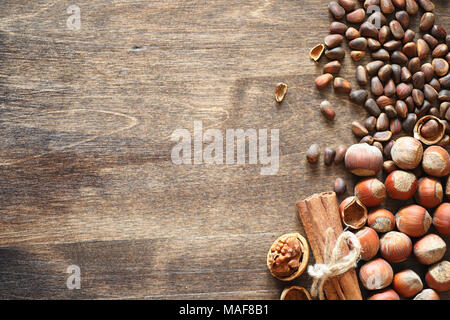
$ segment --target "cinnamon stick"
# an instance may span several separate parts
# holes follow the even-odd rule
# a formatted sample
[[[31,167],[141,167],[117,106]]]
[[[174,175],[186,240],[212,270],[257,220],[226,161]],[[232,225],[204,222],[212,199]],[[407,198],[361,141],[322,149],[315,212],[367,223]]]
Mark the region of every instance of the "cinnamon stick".
[[[298,212],[308,238],[314,256],[317,263],[324,263],[324,249],[326,237],[326,230],[331,227],[333,230],[332,243],[333,247],[337,238],[343,231],[341,220],[339,215],[337,199],[335,192],[325,192],[327,193],[315,194],[304,200],[297,203]],[[361,292],[355,270],[352,269],[339,276],[326,281],[324,285],[325,294],[328,300],[362,300]],[[341,253],[345,256],[348,252],[348,247]]]

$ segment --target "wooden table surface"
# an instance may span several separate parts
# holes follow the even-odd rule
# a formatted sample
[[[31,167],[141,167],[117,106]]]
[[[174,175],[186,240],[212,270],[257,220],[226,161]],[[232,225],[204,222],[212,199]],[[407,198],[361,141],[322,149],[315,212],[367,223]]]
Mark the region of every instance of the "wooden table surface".
[[[313,141],[323,148],[356,142],[348,127],[354,119],[365,119],[366,112],[330,90],[318,93],[313,83],[325,60],[318,67],[309,60],[308,50],[327,36],[330,19],[326,1],[312,0],[220,0],[210,1],[78,0],[29,1],[5,0],[0,4],[0,298],[15,299],[95,298],[118,299],[278,299],[281,291],[287,284],[274,279],[266,269],[266,253],[273,241],[282,234],[293,231],[304,233],[294,203],[314,193],[330,190],[335,177],[345,178],[351,191],[355,181],[341,166],[307,165],[304,153]],[[194,121],[202,121],[203,129],[280,129],[280,167],[277,175],[260,175],[261,164],[175,165],[171,159],[171,133],[178,128],[193,131]],[[319,114],[318,105],[326,97],[335,105],[338,115],[332,124]],[[439,22],[450,30],[450,7],[446,0],[435,0]],[[80,266],[81,289],[69,290],[66,285],[70,265]],[[68,27],[68,7],[76,4],[80,10],[80,30]],[[289,85],[288,93],[282,104],[274,101],[274,88],[282,80]],[[347,56],[341,74],[356,84],[354,76],[355,63]],[[411,266],[423,273],[425,269],[411,259],[395,266],[396,270]],[[305,274],[291,283],[309,287],[312,280]]]

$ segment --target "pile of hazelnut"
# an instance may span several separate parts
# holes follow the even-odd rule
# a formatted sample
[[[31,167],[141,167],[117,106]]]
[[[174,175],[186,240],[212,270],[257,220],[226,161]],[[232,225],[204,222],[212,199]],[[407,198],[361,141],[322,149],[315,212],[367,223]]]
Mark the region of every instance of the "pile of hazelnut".
[[[368,298],[375,300],[397,300],[401,298],[413,298],[417,300],[439,300],[439,292],[450,291],[450,262],[442,260],[447,251],[445,237],[450,236],[450,203],[444,201],[450,200],[450,156],[446,149],[436,145],[426,146],[425,151],[421,141],[411,136],[406,136],[397,139],[391,146],[388,160],[384,161],[383,155],[379,148],[365,143],[361,143],[350,146],[345,154],[344,162],[347,170],[363,179],[355,184],[354,195],[343,200],[339,206],[339,210],[343,223],[355,232],[362,246],[362,252],[359,271],[359,281],[372,295]],[[411,269],[402,270],[394,274],[392,265],[405,261],[412,255],[421,264],[428,266],[426,274],[421,276]],[[395,199],[399,209],[395,214],[388,210],[380,207],[388,198]],[[384,183],[376,177],[383,169],[387,175]]]

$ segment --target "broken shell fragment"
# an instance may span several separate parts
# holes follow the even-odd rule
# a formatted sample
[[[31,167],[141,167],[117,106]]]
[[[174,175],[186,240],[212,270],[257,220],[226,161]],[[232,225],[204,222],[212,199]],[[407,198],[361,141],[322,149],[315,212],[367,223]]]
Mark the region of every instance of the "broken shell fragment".
[[[277,102],[282,102],[287,92],[288,87],[287,84],[283,83],[279,83],[276,88],[275,93],[275,97]]]
[[[423,143],[427,145],[432,145],[436,144],[444,137],[446,129],[445,126],[440,119],[432,115],[428,115],[421,118],[417,121],[413,131],[414,133],[414,137]],[[436,128],[432,130],[427,130],[429,126],[429,122],[435,124]]]
[[[310,58],[317,63],[319,63],[318,62],[323,54],[325,49],[325,45],[323,44],[318,44],[310,50]]]

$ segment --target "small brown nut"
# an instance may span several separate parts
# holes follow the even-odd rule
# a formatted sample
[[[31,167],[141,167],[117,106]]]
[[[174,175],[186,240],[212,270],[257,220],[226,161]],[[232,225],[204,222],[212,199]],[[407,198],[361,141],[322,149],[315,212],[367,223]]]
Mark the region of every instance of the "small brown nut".
[[[361,36],[359,31],[355,28],[353,27],[349,27],[346,31],[345,36],[349,42],[350,41],[360,37]]]
[[[365,51],[352,50],[350,54],[350,55],[352,59],[352,60],[356,62],[361,60],[363,59],[365,55]]]
[[[281,294],[280,299],[281,300],[312,300],[310,294],[305,288],[297,286],[292,286],[284,289]]]
[[[431,208],[435,207],[440,204],[443,200],[444,194],[442,185],[438,179],[430,177],[424,177],[418,180],[418,187],[417,191],[415,195],[415,199],[418,204],[426,208]]]
[[[334,88],[336,92],[341,93],[350,93],[352,87],[349,81],[348,81],[341,77],[336,77],[334,80]]]
[[[325,56],[331,60],[343,60],[345,56],[345,50],[341,47],[336,47],[332,49],[330,49],[325,51]]]
[[[379,239],[378,235],[375,230],[369,227],[364,227],[355,234],[360,242],[361,246],[361,259],[367,261],[371,260],[378,253],[379,247]]]
[[[346,185],[345,181],[341,178],[337,178],[334,183],[334,190],[337,195],[341,195],[345,193],[346,189]]]
[[[352,23],[360,23],[365,20],[366,14],[365,9],[359,8],[347,14],[346,17],[347,22]]]
[[[335,119],[336,114],[330,102],[326,100],[325,100],[321,102],[320,106],[320,110],[324,117],[329,120],[331,121]]]
[[[352,173],[359,176],[371,176],[376,174],[381,171],[383,160],[383,156],[381,152],[378,148],[371,146],[365,143],[355,144],[348,148],[345,157],[345,165],[347,169]]]
[[[345,157],[345,155],[347,151],[347,146],[343,145],[341,145],[336,148],[336,153],[335,158],[334,160],[335,164],[339,164],[343,162]]]
[[[413,15],[417,14],[418,10],[419,12],[419,7],[416,1],[414,0],[406,0],[406,10],[408,14]]]
[[[306,156],[309,163],[315,163],[318,161],[320,154],[319,144],[312,144],[308,149],[306,153]]]
[[[396,165],[395,166],[395,162],[391,160],[388,160],[383,162],[383,170],[388,174],[398,169]]]
[[[430,227],[432,223],[432,219],[430,215],[426,209],[418,205],[413,204],[405,207],[398,211],[395,216],[397,229],[401,232],[412,237],[420,237],[426,234]]]
[[[320,90],[325,88],[330,84],[333,79],[333,75],[328,73],[327,74],[323,74],[317,77],[315,81],[316,87]]]
[[[356,4],[356,0],[338,0],[338,3],[348,12],[352,11],[356,8],[357,2]]]
[[[422,16],[420,21],[420,25],[419,26],[420,30],[425,31],[429,30],[434,25],[435,21],[435,17],[434,13],[429,12],[425,12]]]
[[[383,289],[387,287],[392,283],[393,277],[393,270],[389,263],[383,259],[379,258],[366,263],[360,268],[359,275],[360,280],[364,287],[369,290],[376,290]]]
[[[367,46],[367,39],[363,37],[359,37],[350,41],[349,44],[348,44],[351,49],[362,51],[366,50]]]
[[[378,30],[375,25],[368,21],[365,21],[367,22],[362,23],[359,30],[361,36],[370,38],[368,40],[368,41],[377,39],[378,37]]]
[[[354,89],[350,91],[349,97],[351,101],[357,104],[362,105],[364,104],[368,97],[368,93],[366,90],[362,89],[357,89],[359,90]]]
[[[319,61],[325,50],[325,45],[323,44],[319,44],[315,46],[310,50],[310,57],[316,64]]]
[[[359,65],[356,69],[356,78],[358,83],[362,86],[364,86],[368,84],[368,77],[366,69],[363,66]]]
[[[418,39],[417,44],[417,55],[419,58],[419,59],[423,60],[427,59],[430,54],[430,48],[426,41],[425,41],[422,39]]]
[[[446,236],[450,235],[450,203],[446,202],[440,205],[435,211],[433,219],[433,224],[437,231],[441,234]]]
[[[438,294],[432,289],[428,289],[430,288],[422,290],[419,294],[417,294],[413,300],[440,300],[440,298]]]
[[[446,76],[449,70],[449,64],[445,59],[441,58],[434,58],[432,62],[436,75],[440,77]]]
[[[326,47],[330,49],[338,46],[342,43],[343,39],[343,36],[339,34],[329,34],[331,35],[327,35],[324,39],[324,43],[326,46]]]
[[[423,289],[423,284],[419,276],[413,270],[407,269],[395,274],[393,280],[393,286],[394,290],[402,296],[407,298],[412,297],[418,293]]]
[[[381,10],[384,14],[389,14],[393,13],[395,9],[393,4],[391,0],[380,0],[380,4]]]
[[[404,261],[408,258],[412,251],[412,243],[409,237],[405,234],[400,232],[394,231],[390,231],[382,236],[380,239],[380,250],[381,256],[385,259],[390,262],[396,263]]]
[[[267,265],[272,275],[278,279],[285,281],[289,281],[295,279],[303,273],[307,265],[309,257],[309,248],[306,239],[298,233],[290,233],[281,236],[274,242],[269,250],[267,257]]]
[[[386,198],[386,190],[384,184],[376,178],[370,177],[371,178],[366,178],[357,183],[355,187],[355,194],[358,198],[364,205],[369,207],[373,206],[377,206],[381,204]]]
[[[385,131],[388,129],[389,129],[389,119],[386,113],[385,114],[384,112],[380,114],[377,120],[376,126],[376,130],[380,132]]]
[[[404,30],[400,23],[396,20],[392,20],[389,24],[391,30],[391,34],[397,39],[403,39],[404,35]]]
[[[279,83],[276,88],[275,93],[275,97],[277,102],[282,102],[287,92],[288,87],[287,84],[283,83]]]
[[[333,1],[329,3],[329,10],[332,15],[338,20],[342,19],[345,15],[345,11],[343,7],[339,5],[336,1]]]
[[[431,0],[418,0],[418,2],[421,8],[425,11],[433,11],[435,8],[435,6]]]
[[[393,214],[389,211],[385,209],[380,208],[370,212],[368,215],[368,219],[367,221],[369,226],[373,229],[378,232],[385,233],[394,230],[395,226],[395,218]]]
[[[332,148],[326,147],[324,153],[324,164],[328,166],[329,166],[333,163],[336,151]]]
[[[442,238],[435,234],[428,234],[416,242],[413,250],[416,257],[418,261],[422,264],[426,265],[430,265],[435,263],[441,260],[444,256],[446,252],[446,243]]]
[[[352,196],[347,198],[342,201],[339,207],[339,211],[344,225],[356,230],[362,228],[365,224],[367,220],[367,209],[361,201],[355,196]]]
[[[334,60],[324,65],[323,72],[324,73],[334,74],[338,74],[342,66],[340,62],[336,60]]]
[[[429,287],[439,292],[442,292],[450,290],[450,261],[442,261],[431,266],[428,271],[425,277],[426,282]]]
[[[341,22],[335,21],[333,21],[330,25],[330,33],[333,34],[345,34],[346,30],[348,29],[347,25]]]

